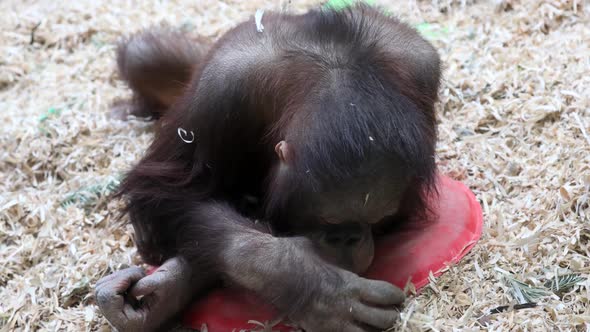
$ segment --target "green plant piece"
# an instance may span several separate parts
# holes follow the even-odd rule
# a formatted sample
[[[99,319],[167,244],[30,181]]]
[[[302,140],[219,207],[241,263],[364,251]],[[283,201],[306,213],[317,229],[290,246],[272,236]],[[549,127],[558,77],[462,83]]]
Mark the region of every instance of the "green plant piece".
[[[435,25],[433,25],[427,22],[423,22],[415,26],[416,30],[425,38],[433,40],[442,38],[446,36],[449,32],[448,28],[442,27],[444,28],[441,28]]]
[[[373,5],[375,4],[375,0],[366,0],[362,1],[354,0],[329,0],[324,6],[324,8],[336,10],[336,11],[341,10],[354,5],[355,4],[361,2],[365,3],[369,5]]]
[[[45,114],[44,114],[39,117],[39,122],[44,122],[50,118],[52,116],[59,116],[61,113],[61,109],[51,107]]]
[[[120,177],[118,176],[108,180],[104,183],[90,186],[82,188],[70,194],[61,202],[60,207],[66,207],[70,205],[78,204],[82,207],[86,208],[95,204],[100,198],[108,195],[116,191],[120,184]]]
[[[526,303],[535,302],[544,297],[552,296],[550,295],[554,294],[548,290],[544,288],[532,286],[525,283],[516,279],[513,275],[504,274],[504,279],[511,288],[511,292],[515,299],[521,304]]]
[[[549,280],[544,283],[544,286],[549,289],[556,294],[565,293],[567,292],[577,284],[587,280],[587,278],[583,277],[578,274],[565,274],[567,275],[558,276]]]

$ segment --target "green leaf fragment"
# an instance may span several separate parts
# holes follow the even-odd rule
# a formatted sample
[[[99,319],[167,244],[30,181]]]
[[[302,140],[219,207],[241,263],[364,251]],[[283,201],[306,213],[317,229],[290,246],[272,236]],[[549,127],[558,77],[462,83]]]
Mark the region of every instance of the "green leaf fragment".
[[[362,1],[354,0],[329,0],[324,6],[324,8],[338,11],[354,5],[355,4],[361,2],[365,3],[369,5],[373,5],[375,4],[375,0],[366,0]]]
[[[545,282],[544,286],[549,289],[555,293],[564,293],[568,291],[578,283],[583,282],[587,280],[587,278],[583,277],[578,274],[565,274],[567,275],[557,276],[557,278],[553,278]]]
[[[61,113],[61,109],[55,108],[50,108],[47,112],[39,117],[39,122],[43,122],[49,119],[52,115],[59,116]]]
[[[505,274],[504,278],[507,283],[511,288],[511,292],[515,299],[520,303],[524,303],[535,302],[542,298],[547,297],[553,295],[552,292],[544,288],[532,286],[525,283],[517,279],[510,275]]]
[[[78,204],[84,207],[88,207],[94,205],[98,199],[116,191],[120,184],[120,177],[116,177],[109,180],[104,183],[90,186],[82,188],[66,196],[66,198],[60,203],[61,207],[66,207],[71,205]]]
[[[431,39],[438,39],[442,38],[447,35],[448,35],[449,31],[448,28],[444,27],[440,27],[436,25],[433,25],[427,22],[423,22],[415,26],[415,27],[420,34],[426,38]]]

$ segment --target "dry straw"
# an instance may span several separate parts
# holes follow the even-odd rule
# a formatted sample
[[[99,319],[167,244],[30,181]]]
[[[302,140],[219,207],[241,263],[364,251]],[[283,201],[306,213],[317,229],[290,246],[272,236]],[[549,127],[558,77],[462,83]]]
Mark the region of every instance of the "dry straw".
[[[445,79],[441,89],[439,162],[440,170],[470,185],[482,204],[486,222],[483,239],[466,258],[406,304],[399,330],[466,331],[488,329],[496,331],[584,331],[590,327],[590,258],[590,135],[590,4],[585,0],[535,0],[467,1],[389,1],[388,9],[415,25],[438,46],[445,63]],[[155,24],[178,26],[216,37],[258,9],[286,9],[299,12],[313,5],[314,1],[211,0],[185,1],[35,1],[7,0],[0,2],[0,279],[0,331],[62,330],[76,331],[109,329],[94,304],[91,289],[99,277],[138,262],[130,230],[113,222],[120,204],[104,199],[122,173],[141,156],[152,136],[152,124],[143,121],[113,122],[106,117],[111,101],[129,95],[114,73],[113,46],[119,35]]]

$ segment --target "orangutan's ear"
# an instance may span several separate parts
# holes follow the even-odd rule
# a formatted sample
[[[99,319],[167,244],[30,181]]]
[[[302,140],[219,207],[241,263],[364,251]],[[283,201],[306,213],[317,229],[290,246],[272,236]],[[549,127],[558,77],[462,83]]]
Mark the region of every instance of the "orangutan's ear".
[[[281,141],[275,145],[275,152],[282,164],[283,163],[287,163],[290,158],[289,146],[288,145],[285,141]]]

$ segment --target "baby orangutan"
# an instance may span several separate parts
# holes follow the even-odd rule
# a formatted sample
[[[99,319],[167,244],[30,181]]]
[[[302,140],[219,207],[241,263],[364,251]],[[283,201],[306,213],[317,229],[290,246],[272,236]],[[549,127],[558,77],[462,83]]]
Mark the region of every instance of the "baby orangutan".
[[[415,30],[374,8],[358,5],[343,11],[311,11],[303,15],[264,13],[262,31],[252,19],[233,28],[211,46],[202,38],[192,39],[168,30],[143,31],[127,39],[118,48],[119,72],[133,90],[130,113],[160,118],[155,138],[143,159],[127,174],[119,193],[128,199],[127,211],[134,229],[139,252],[146,263],[160,267],[148,277],[139,266],[123,270],[99,280],[96,290],[97,302],[109,322],[121,331],[148,331],[164,328],[189,302],[221,282],[254,291],[305,330],[353,332],[383,330],[393,325],[399,316],[397,307],[405,301],[403,292],[391,284],[359,277],[373,261],[374,238],[426,211],[425,196],[434,188],[436,127],[434,109],[440,78],[440,61],[437,52]]]

